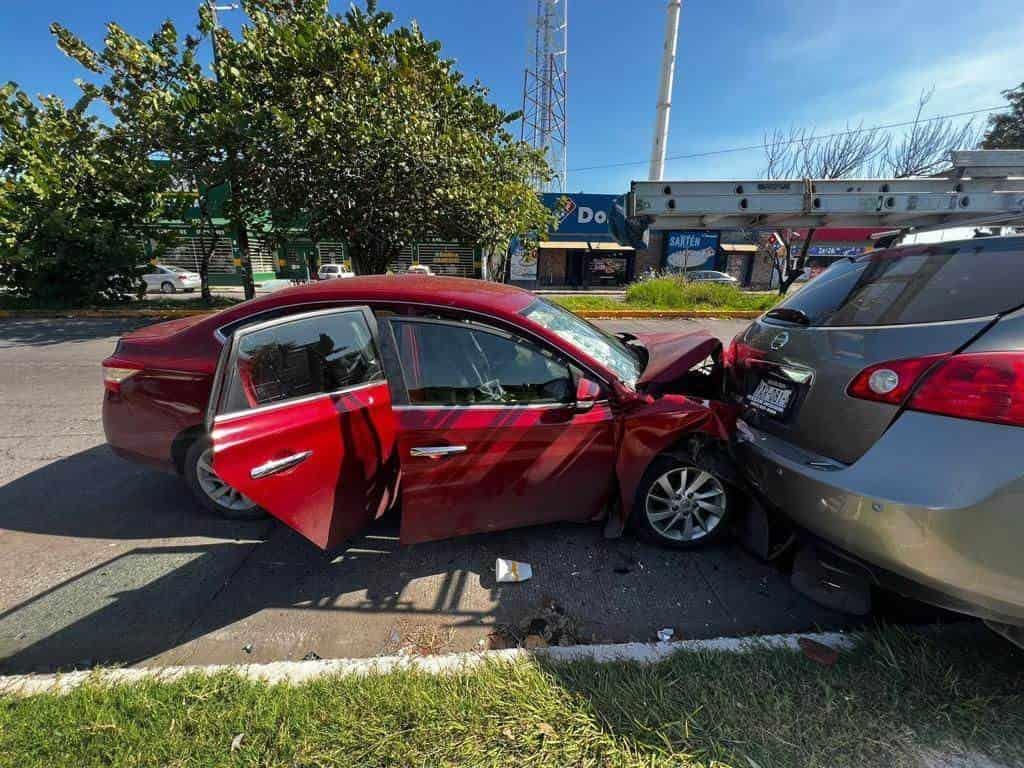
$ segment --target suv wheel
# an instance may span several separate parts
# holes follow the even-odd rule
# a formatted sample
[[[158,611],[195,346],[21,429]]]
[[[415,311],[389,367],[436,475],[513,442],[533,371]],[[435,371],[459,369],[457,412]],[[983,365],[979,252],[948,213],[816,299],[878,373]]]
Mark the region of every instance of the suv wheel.
[[[172,294],[176,292],[176,288],[172,282],[168,281],[164,281],[161,285],[161,292],[165,294]]]
[[[709,466],[711,462],[665,455],[655,459],[641,480],[633,510],[633,524],[642,537],[653,543],[677,549],[691,549],[707,545],[720,538],[727,529],[732,512],[736,505],[735,495],[727,483]]]
[[[225,483],[214,473],[212,465],[212,447],[207,440],[197,440],[190,448],[186,456],[184,472],[186,482],[195,497],[209,511],[224,518],[240,520],[262,518],[267,514],[251,500]]]

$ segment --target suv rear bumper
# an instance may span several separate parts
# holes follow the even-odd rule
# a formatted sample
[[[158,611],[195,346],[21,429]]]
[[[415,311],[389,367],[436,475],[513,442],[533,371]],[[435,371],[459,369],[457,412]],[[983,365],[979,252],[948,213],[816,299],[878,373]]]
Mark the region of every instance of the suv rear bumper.
[[[874,583],[933,604],[1007,624],[1024,625],[1024,482],[1018,456],[1024,455],[1024,430],[916,413],[905,413],[855,465],[842,465],[805,452],[790,443],[742,424],[735,449],[741,470],[761,498],[796,524],[827,544],[827,551],[864,571]]]

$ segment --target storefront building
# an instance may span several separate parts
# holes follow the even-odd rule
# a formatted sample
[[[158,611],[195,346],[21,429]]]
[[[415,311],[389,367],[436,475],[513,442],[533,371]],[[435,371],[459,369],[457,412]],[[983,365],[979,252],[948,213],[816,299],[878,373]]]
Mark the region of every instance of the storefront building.
[[[562,198],[567,199],[557,228],[548,233],[548,239],[542,241],[534,251],[526,251],[518,241],[511,246],[509,282],[526,288],[555,288],[588,289],[617,288],[632,282],[636,275],[636,253],[633,247],[620,244],[611,233],[610,222],[613,206],[621,202],[621,196],[598,194],[542,194],[542,202],[554,211]]]
[[[198,208],[187,211],[183,221],[166,221],[162,226],[178,235],[174,246],[159,256],[159,263],[198,272],[204,254],[210,253],[208,272],[210,284],[215,286],[242,285],[244,273],[239,246],[223,213],[227,196],[226,187],[220,187],[209,192],[208,199],[213,216],[212,224],[216,234],[211,233],[208,227],[200,229]],[[312,242],[298,229],[286,244],[272,247],[257,225],[249,230],[249,252],[254,280],[257,284],[275,279],[306,280],[315,278],[319,266],[326,264],[342,264],[351,270],[351,260],[348,248],[344,242],[332,241]],[[481,251],[475,245],[437,240],[430,240],[405,246],[389,266],[390,270],[397,273],[405,272],[413,264],[426,264],[434,274],[467,277],[481,277]]]

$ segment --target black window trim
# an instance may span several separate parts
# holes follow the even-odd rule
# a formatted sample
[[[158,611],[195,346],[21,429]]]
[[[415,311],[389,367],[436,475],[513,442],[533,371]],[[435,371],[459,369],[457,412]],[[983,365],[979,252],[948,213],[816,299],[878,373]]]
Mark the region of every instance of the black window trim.
[[[232,361],[236,359],[238,348],[242,338],[250,334],[289,323],[322,316],[355,313],[361,314],[366,322],[378,359],[382,359],[377,319],[368,305],[349,305],[280,316],[262,322],[245,325],[234,330],[222,348],[217,367],[204,421],[208,434],[219,423],[255,413],[260,413],[336,395],[340,393],[350,392],[387,382],[386,372],[382,361],[379,377],[372,380],[326,392],[321,392],[266,404],[247,409],[218,413],[223,394],[225,379]]]
[[[404,369],[397,351],[392,323],[400,322],[449,326],[464,329],[468,329],[491,334],[536,350],[541,354],[552,359],[565,366],[574,387],[577,383],[579,378],[583,374],[578,365],[559,350],[554,351],[533,340],[498,327],[474,320],[455,320],[404,315],[393,315],[382,319],[390,336],[389,344],[394,344],[394,354],[400,379],[391,390],[400,389],[401,401],[395,400],[393,408],[397,410],[446,409],[492,409],[496,408],[519,409],[529,408],[536,409],[547,409],[566,408],[572,404],[567,402],[525,403],[488,403],[466,404],[430,403],[414,403],[410,401]]]

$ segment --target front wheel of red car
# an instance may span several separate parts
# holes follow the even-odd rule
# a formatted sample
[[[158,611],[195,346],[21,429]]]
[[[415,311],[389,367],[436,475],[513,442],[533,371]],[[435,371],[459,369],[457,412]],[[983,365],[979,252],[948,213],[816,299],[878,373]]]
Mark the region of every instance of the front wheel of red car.
[[[712,462],[673,456],[661,456],[653,461],[641,481],[633,509],[633,524],[641,537],[656,544],[677,549],[693,549],[707,545],[717,540],[727,531],[737,501],[734,490],[714,470]]]
[[[259,519],[266,516],[265,511],[245,496],[228,485],[214,472],[212,464],[212,447],[206,440],[197,440],[188,450],[185,461],[184,474],[186,482],[196,499],[208,510],[214,514],[228,519],[241,520]]]

